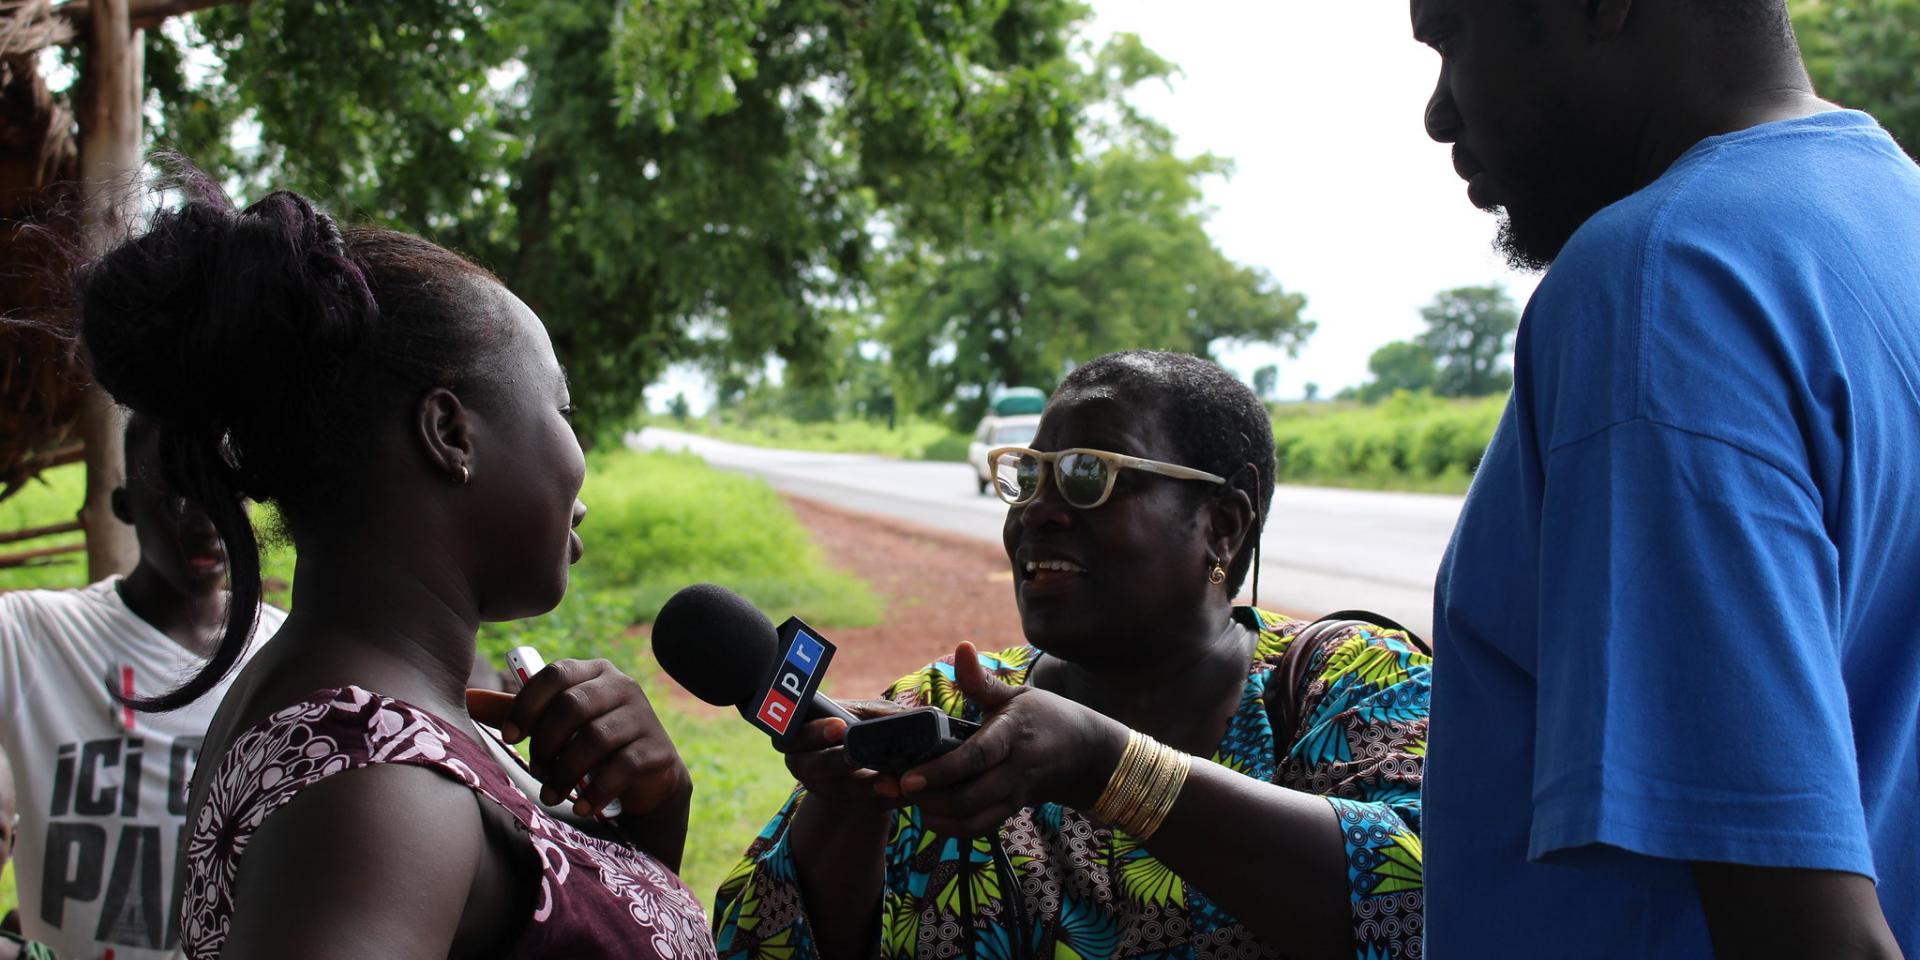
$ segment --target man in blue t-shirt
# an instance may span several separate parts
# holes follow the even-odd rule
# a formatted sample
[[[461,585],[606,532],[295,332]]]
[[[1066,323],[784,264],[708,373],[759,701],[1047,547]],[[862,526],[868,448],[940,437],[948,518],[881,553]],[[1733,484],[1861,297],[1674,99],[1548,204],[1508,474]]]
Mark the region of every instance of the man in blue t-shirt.
[[[1516,264],[1550,268],[1525,312],[1516,346],[1514,393],[1469,495],[1437,583],[1432,733],[1424,794],[1428,957],[1884,957],[1920,946],[1920,648],[1912,638],[1920,628],[1920,172],[1871,118],[1818,100],[1801,65],[1783,0],[1411,0],[1414,34],[1443,58],[1425,124],[1453,153],[1474,205],[1501,213],[1501,245]]]

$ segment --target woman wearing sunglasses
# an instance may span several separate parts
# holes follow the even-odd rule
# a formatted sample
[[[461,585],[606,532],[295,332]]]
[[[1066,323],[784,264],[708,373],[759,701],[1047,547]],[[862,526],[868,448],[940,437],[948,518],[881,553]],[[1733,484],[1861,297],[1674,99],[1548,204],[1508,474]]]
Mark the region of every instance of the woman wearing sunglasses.
[[[1418,792],[1425,749],[1429,659],[1402,632],[1362,623],[1316,624],[1233,604],[1250,569],[1272,488],[1273,447],[1268,413],[1248,389],[1212,363],[1186,355],[1127,351],[1075,369],[1050,402],[1032,446],[991,452],[995,488],[1010,505],[1003,532],[1027,644],[991,655],[970,647],[894,683],[885,700],[851,704],[863,716],[928,705],[985,725],[960,747],[896,776],[851,767],[840,748],[842,721],[816,720],[797,739],[787,764],[802,783],[719,891],[717,940],[722,956],[869,957],[1417,957],[1423,931]]]

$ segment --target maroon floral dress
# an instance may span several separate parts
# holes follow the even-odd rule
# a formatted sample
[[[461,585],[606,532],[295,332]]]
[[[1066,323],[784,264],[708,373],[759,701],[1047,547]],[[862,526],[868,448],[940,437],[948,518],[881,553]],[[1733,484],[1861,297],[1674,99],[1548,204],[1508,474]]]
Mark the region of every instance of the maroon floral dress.
[[[181,945],[190,960],[212,960],[220,955],[232,922],[235,877],[249,840],[269,816],[305,789],[334,774],[384,763],[411,764],[437,770],[500,805],[526,830],[542,865],[539,895],[524,933],[502,957],[635,958],[711,958],[715,952],[701,904],[671,870],[643,852],[590,836],[550,816],[522,795],[480,743],[409,704],[351,686],[314,693],[309,700],[281,709],[237,738],[221,763],[191,830],[186,852],[188,873],[181,922]]]

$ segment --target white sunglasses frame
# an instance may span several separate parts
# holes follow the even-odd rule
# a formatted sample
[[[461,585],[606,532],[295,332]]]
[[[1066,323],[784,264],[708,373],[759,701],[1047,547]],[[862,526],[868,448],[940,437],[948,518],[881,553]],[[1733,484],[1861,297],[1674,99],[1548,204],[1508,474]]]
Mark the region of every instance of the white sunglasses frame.
[[[996,472],[996,462],[1002,454],[1019,453],[1032,456],[1050,468],[1042,472],[1041,479],[1030,496],[1021,500],[1010,500],[1002,491],[996,477],[993,486],[1000,498],[1010,506],[1024,506],[1037,498],[1051,476],[1057,490],[1059,486],[1058,470],[1061,458],[1074,454],[1086,454],[1123,469],[1134,469],[1179,479],[1206,481],[1218,485],[1226,485],[1224,477],[1190,467],[1092,448],[1069,448],[1057,451],[1045,452],[1022,446],[1003,446],[988,451],[986,458],[990,475]],[[1062,501],[1078,509],[1095,509],[1108,501],[1117,481],[1118,469],[1110,469],[1104,490],[1097,500],[1087,505],[1076,504],[1062,495]]]

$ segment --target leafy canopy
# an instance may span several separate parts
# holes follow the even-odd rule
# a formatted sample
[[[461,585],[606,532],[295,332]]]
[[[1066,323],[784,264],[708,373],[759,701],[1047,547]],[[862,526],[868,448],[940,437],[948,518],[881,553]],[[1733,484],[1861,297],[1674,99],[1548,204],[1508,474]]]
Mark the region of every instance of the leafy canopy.
[[[1088,92],[1068,41],[1087,9],[1075,0],[390,0],[257,0],[197,14],[190,30],[149,31],[156,136],[254,194],[269,184],[309,192],[341,212],[425,234],[485,262],[544,319],[574,382],[585,430],[618,426],[666,364],[679,359],[756,362],[772,353],[800,371],[824,365],[832,318],[869,289],[877,244],[962,235],[1017,214],[1070,163]]]
[[[1415,393],[1426,391],[1446,397],[1476,397],[1503,393],[1512,386],[1512,374],[1507,365],[1512,340],[1519,323],[1519,312],[1503,287],[1496,284],[1456,288],[1439,292],[1420,312],[1428,327],[1411,341],[1393,341],[1376,350],[1368,360],[1372,379],[1353,393],[1360,399],[1371,404],[1400,392]]]
[[[1358,397],[1365,402],[1372,403],[1401,391],[1410,392],[1431,391],[1438,376],[1438,367],[1432,351],[1421,343],[1413,341],[1394,341],[1381,346],[1370,355],[1368,364],[1372,379],[1358,390]]]
[[[1806,0],[1792,4],[1793,17],[1802,52],[1817,92],[1826,99],[1872,113],[1911,155],[1920,147],[1920,0]]]
[[[1512,386],[1512,375],[1507,366],[1512,340],[1520,322],[1519,312],[1502,285],[1460,287],[1440,292],[1420,312],[1428,327],[1417,341],[1435,357],[1439,367],[1434,385],[1439,396],[1472,397],[1503,393]]]
[[[1224,342],[1267,342],[1295,349],[1314,329],[1302,315],[1305,297],[1283,290],[1267,272],[1230,261],[1208,237],[1201,183],[1208,176],[1229,174],[1231,165],[1215,156],[1179,157],[1165,128],[1138,114],[1125,99],[1127,90],[1144,80],[1166,78],[1174,68],[1128,35],[1100,50],[1080,84],[1078,100],[1095,105],[1076,162],[1061,188],[1003,219],[975,221],[963,232],[890,247],[880,336],[890,352],[903,403],[925,412],[948,410],[963,424],[978,416],[995,386],[1053,387],[1072,363],[1121,348],[1167,348],[1205,355]]]

